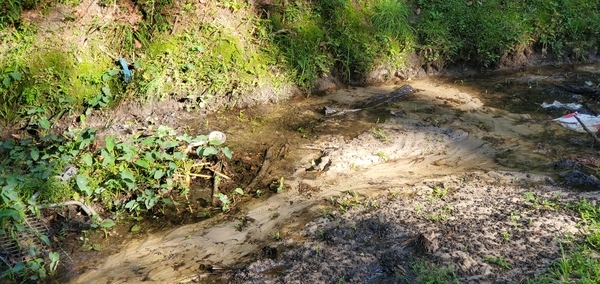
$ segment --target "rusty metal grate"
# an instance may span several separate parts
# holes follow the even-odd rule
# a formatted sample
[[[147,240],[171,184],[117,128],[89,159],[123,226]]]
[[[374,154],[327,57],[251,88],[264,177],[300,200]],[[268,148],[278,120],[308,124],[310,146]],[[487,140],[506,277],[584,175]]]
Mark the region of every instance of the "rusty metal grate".
[[[46,221],[33,216],[27,216],[23,225],[23,230],[18,232],[7,232],[7,234],[0,235],[0,256],[5,264],[10,268],[19,262],[26,262],[39,257],[39,248],[48,247],[41,239],[42,235],[46,236],[50,240],[52,239],[51,232]]]

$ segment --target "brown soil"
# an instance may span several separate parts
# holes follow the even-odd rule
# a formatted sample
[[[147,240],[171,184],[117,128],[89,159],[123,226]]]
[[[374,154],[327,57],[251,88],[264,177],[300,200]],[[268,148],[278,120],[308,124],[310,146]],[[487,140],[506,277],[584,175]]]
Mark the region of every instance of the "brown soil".
[[[324,105],[342,110],[372,97],[387,94],[399,86],[341,89],[326,96],[245,110],[236,116],[216,115],[208,124],[185,122],[193,131],[204,132],[209,128],[225,130],[236,159],[260,159],[252,171],[256,173],[267,152],[270,165],[261,181],[245,191],[254,194],[258,188],[269,193],[269,185],[284,177],[286,191],[249,200],[228,214],[165,231],[148,232],[114,247],[114,254],[83,262],[67,276],[70,283],[119,283],[149,281],[155,283],[295,283],[318,282],[377,283],[414,282],[417,276],[412,265],[421,258],[439,266],[450,266],[461,283],[519,282],[544,272],[560,254],[560,243],[566,241],[565,235],[581,236],[578,214],[561,208],[584,197],[595,203],[599,201],[598,191],[580,192],[568,189],[554,169],[555,161],[574,155],[594,157],[598,151],[565,142],[568,137],[583,137],[546,121],[548,113],[522,103],[517,113],[502,107],[505,103],[492,107],[500,96],[496,91],[482,96],[487,86],[483,83],[464,83],[467,79],[429,79],[409,81],[417,93],[399,101],[338,115],[324,116]],[[514,74],[510,78],[522,80],[517,85],[526,90],[533,79],[541,90],[549,88],[544,80],[560,72],[543,75]],[[500,257],[510,265],[507,269],[491,263],[490,259]],[[502,76],[485,78],[491,86],[507,79]],[[539,99],[522,95],[512,100]],[[511,97],[512,89],[504,95]]]

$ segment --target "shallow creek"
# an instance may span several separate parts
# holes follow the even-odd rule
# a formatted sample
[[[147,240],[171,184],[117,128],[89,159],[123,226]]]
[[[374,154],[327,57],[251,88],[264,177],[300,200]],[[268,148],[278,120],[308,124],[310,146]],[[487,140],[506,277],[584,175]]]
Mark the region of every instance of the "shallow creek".
[[[567,158],[598,157],[598,150],[590,148],[591,142],[589,135],[568,130],[549,120],[568,113],[565,109],[549,110],[540,107],[540,103],[557,101],[566,103],[589,100],[592,107],[600,109],[597,96],[593,101],[589,95],[571,93],[557,87],[562,85],[596,87],[600,82],[600,66],[570,66],[558,68],[544,67],[509,73],[495,73],[473,77],[412,79],[401,83],[411,85],[417,92],[397,101],[357,110],[357,105],[369,98],[388,94],[401,85],[394,85],[360,88],[347,87],[321,97],[298,98],[268,106],[263,106],[228,114],[216,114],[208,120],[185,122],[193,134],[217,129],[226,133],[229,147],[235,151],[234,160],[264,159],[265,150],[271,148],[268,169],[255,188],[244,189],[253,192],[261,188],[266,194],[261,197],[248,198],[230,214],[217,214],[211,218],[186,225],[148,230],[105,243],[105,251],[95,252],[73,250],[68,279],[69,283],[133,283],[148,281],[153,283],[220,282],[219,273],[243,268],[259,259],[266,257],[284,263],[258,271],[268,276],[283,274],[288,267],[281,259],[284,252],[297,247],[307,240],[306,229],[326,212],[340,211],[339,206],[329,201],[351,192],[363,200],[377,198],[394,190],[409,191],[429,183],[441,182],[450,187],[450,179],[475,174],[484,179],[490,173],[511,172],[511,178],[527,180],[533,184],[546,183],[562,184],[561,169],[556,167],[557,161]],[[268,193],[268,185],[283,178],[285,187],[282,193]],[[208,191],[199,187],[190,199],[201,199]],[[339,114],[325,115],[325,106],[337,109]],[[276,248],[274,253],[265,248]]]

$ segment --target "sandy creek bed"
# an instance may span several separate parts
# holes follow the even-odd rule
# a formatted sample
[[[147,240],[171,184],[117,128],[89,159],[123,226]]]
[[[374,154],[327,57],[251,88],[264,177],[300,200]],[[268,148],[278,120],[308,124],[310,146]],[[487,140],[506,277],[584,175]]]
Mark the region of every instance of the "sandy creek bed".
[[[568,98],[568,94],[548,92],[552,85],[565,82],[568,71],[539,70],[534,72],[476,78],[449,79],[433,78],[406,81],[419,92],[396,102],[335,116],[324,116],[324,105],[344,110],[370,97],[387,94],[399,86],[341,89],[329,95],[244,111],[245,117],[268,118],[259,126],[219,118],[209,127],[225,130],[231,147],[239,152],[273,147],[277,150],[262,184],[285,177],[285,192],[254,199],[241,205],[236,213],[214,217],[206,221],[142,235],[119,245],[110,256],[78,261],[80,269],[72,272],[70,283],[351,283],[411,283],[415,278],[410,265],[417,259],[425,259],[437,266],[451,266],[461,283],[518,282],[543,272],[560,254],[559,242],[568,234],[580,234],[579,215],[552,205],[574,202],[584,196],[595,203],[600,197],[597,191],[575,191],[564,184],[555,165],[559,159],[598,155],[597,150],[571,143],[573,137],[588,142],[586,135],[572,132],[546,120],[559,113],[549,113],[536,106],[542,102]],[[581,66],[577,83],[596,78],[597,70]],[[490,257],[500,257],[511,265],[505,270],[484,260]],[[430,242],[424,251],[418,242],[424,238]],[[204,126],[191,126],[193,130],[202,131]]]

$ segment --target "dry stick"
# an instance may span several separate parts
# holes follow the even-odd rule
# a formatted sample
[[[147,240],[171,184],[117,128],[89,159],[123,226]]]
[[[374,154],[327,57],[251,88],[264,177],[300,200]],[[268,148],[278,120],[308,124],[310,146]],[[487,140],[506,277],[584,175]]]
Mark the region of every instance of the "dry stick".
[[[220,163],[216,163],[218,164],[214,166],[218,168],[216,169],[211,169],[213,172],[213,186],[212,193],[211,191],[212,197],[211,202],[213,206],[217,206],[218,200],[217,196],[219,193],[219,184],[221,179],[220,175],[216,174],[219,171],[221,171],[222,166]]]
[[[580,119],[576,114],[575,116],[574,116],[579,123],[580,123],[585,131],[592,137],[595,142],[600,144],[600,140],[594,133],[590,131]],[[594,144],[593,142],[592,147],[593,149]]]
[[[266,173],[270,165],[270,162],[274,146],[271,146],[266,150],[265,155],[264,161],[260,169],[257,174],[252,180],[246,187],[247,190],[254,188],[263,177]]]
[[[66,201],[66,202],[50,204],[42,204],[38,206],[38,208],[43,209],[62,206],[75,205],[79,206],[88,216],[92,217],[93,215],[97,215],[97,213],[90,207],[86,205],[79,201]],[[102,221],[102,218],[98,217],[98,220]]]

